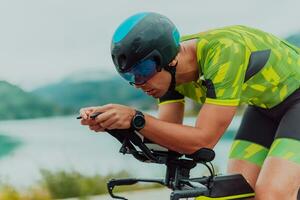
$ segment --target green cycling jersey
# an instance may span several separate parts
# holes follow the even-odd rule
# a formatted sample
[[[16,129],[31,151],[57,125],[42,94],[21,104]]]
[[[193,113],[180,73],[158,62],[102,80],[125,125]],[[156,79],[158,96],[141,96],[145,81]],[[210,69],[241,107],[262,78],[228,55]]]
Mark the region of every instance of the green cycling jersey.
[[[192,35],[182,36],[181,41],[197,39],[197,58],[200,75],[198,81],[182,84],[176,87],[176,91],[182,95],[190,98],[199,103],[207,103],[221,105],[237,106],[242,103],[253,105],[264,108],[271,108],[280,103],[300,86],[300,49],[273,35],[256,29],[243,26],[230,26]],[[182,98],[178,98],[172,99],[172,95],[163,100],[159,100],[163,103],[178,101],[182,101]]]

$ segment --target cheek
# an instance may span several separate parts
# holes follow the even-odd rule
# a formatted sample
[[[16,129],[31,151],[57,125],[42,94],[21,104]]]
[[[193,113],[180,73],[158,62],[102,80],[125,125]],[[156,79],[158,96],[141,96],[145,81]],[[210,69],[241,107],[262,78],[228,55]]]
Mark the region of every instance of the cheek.
[[[152,88],[155,88],[156,89],[158,93],[157,93],[159,97],[163,96],[167,91],[168,89],[168,85],[165,81],[165,80],[162,79],[160,80],[157,82],[156,82],[157,84]]]
[[[151,78],[151,79],[147,81],[147,83],[149,87],[149,88],[158,90],[159,93],[165,93],[167,90],[169,86],[169,81],[170,83],[169,77],[166,76],[166,74],[159,72],[161,73],[158,73]]]
[[[165,85],[164,81],[162,77],[158,75],[154,76],[152,79],[151,78],[148,82],[152,89],[163,89]]]

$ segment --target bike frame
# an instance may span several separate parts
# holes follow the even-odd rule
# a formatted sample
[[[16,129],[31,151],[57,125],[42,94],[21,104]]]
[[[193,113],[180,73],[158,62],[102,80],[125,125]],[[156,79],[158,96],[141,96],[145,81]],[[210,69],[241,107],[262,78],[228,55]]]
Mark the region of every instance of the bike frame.
[[[170,196],[170,200],[177,200],[184,198],[197,197],[197,200],[222,199],[242,199],[254,197],[254,191],[242,175],[239,174],[220,176],[215,175],[213,167],[207,165],[214,159],[215,155],[213,150],[207,148],[203,148],[190,155],[183,155],[177,152],[167,150],[163,151],[148,147],[152,142],[144,138],[137,131],[129,130],[105,130],[111,135],[119,141],[122,145],[120,149],[120,153],[133,155],[138,160],[144,162],[162,164],[166,165],[166,174],[164,179],[137,179],[133,178],[121,179],[112,179],[107,184],[108,191],[112,198],[127,200],[124,197],[116,196],[113,192],[114,187],[118,186],[135,184],[139,182],[156,183],[160,184],[169,188],[173,191]],[[190,170],[197,166],[197,164],[203,164],[210,170],[210,176],[205,176],[198,178],[190,178]]]

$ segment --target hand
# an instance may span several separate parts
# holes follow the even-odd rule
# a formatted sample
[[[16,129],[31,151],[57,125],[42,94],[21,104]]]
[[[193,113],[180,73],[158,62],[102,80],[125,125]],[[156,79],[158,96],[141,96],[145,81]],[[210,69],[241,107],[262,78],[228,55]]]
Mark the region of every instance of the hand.
[[[95,110],[99,107],[86,107],[88,108],[84,108],[80,109],[80,116],[82,117],[81,122],[82,125],[86,125],[89,126],[90,130],[92,130],[96,132],[102,132],[106,129],[102,127],[100,127],[102,126],[93,119],[89,117],[91,116],[91,115],[97,111]]]
[[[97,107],[94,109],[93,113],[97,112],[101,112],[101,114],[96,117],[94,121],[102,128],[111,130],[112,129],[127,129],[131,127],[131,123],[132,119],[135,114],[135,109],[125,106],[117,104],[108,104],[103,106]],[[94,128],[98,128],[100,127],[96,127]]]

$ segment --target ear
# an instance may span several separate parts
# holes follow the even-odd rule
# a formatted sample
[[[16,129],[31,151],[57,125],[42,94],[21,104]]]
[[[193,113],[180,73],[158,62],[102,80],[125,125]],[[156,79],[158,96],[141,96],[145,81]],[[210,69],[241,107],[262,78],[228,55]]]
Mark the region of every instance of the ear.
[[[175,58],[167,65],[170,66],[175,66],[177,64],[178,60],[178,53]]]

